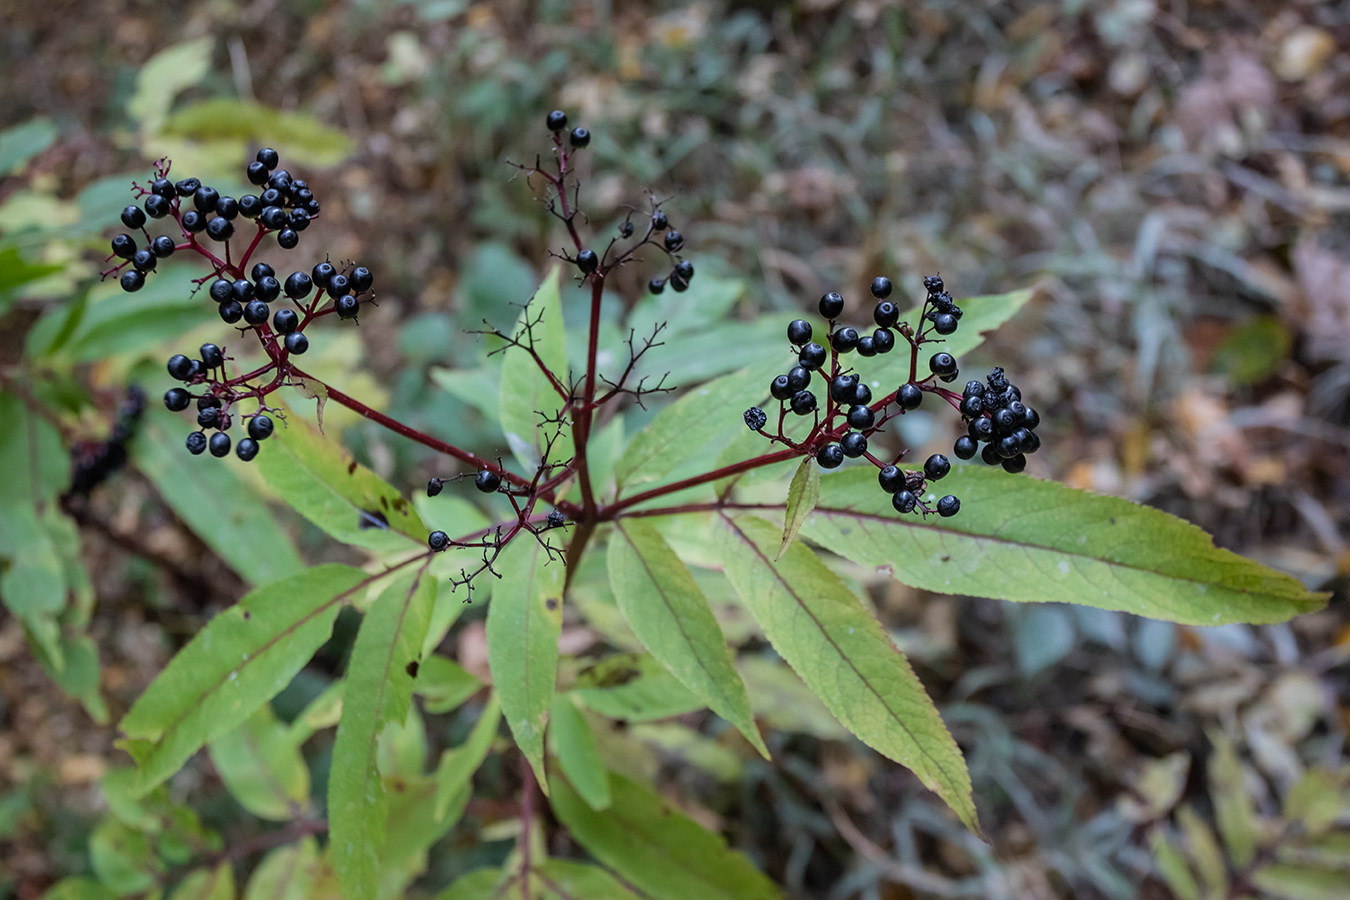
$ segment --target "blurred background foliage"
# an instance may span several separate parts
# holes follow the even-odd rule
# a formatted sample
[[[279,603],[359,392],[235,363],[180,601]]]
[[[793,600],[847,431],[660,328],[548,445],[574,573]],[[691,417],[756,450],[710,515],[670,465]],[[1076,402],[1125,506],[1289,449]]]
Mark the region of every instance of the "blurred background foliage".
[[[509,324],[562,244],[558,229],[505,162],[543,150],[543,114],[558,106],[596,135],[583,160],[583,206],[599,231],[661,197],[717,296],[663,305],[682,339],[664,366],[693,379],[718,364],[725,321],[800,308],[831,287],[857,297],[879,271],[917,298],[921,276],[939,270],[957,297],[1038,285],[1034,302],[964,366],[1000,359],[1040,407],[1048,440],[1030,473],[1154,504],[1205,526],[1220,543],[1336,592],[1327,611],[1283,626],[1195,630],[1093,610],[930,596],[857,572],[967,751],[990,847],[975,841],[907,774],[850,740],[792,684],[746,668],[753,693],[776,691],[772,765],[731,752],[698,714],[632,728],[652,755],[629,763],[747,853],[795,896],[891,898],[1344,897],[1349,879],[1350,614],[1345,603],[1350,478],[1350,13],[1344,4],[1136,0],[718,3],[217,0],[185,4],[0,1],[0,387],[26,400],[0,409],[7,437],[29,433],[33,405],[49,410],[48,447],[107,439],[129,380],[153,394],[132,467],[95,491],[76,516],[36,526],[73,601],[49,639],[67,652],[59,689],[27,649],[21,625],[0,611],[0,898],[34,899],[61,876],[92,872],[115,788],[114,722],[176,648],[255,579],[296,563],[267,544],[268,529],[284,528],[310,563],[342,554],[313,529],[271,504],[246,466],[181,466],[154,456],[157,431],[178,427],[154,410],[163,357],[220,330],[170,271],[133,297],[97,282],[105,241],[129,186],[156,158],[235,190],[246,153],[266,142],[325,199],[304,244],[374,268],[381,305],[354,332],[325,336],[315,366],[348,391],[433,434],[495,454],[477,326]],[[516,776],[489,762],[462,822],[434,847],[420,896],[509,852]],[[153,814],[238,846],[260,828],[204,759],[177,777]],[[334,410],[327,424],[374,470],[406,489],[451,472],[419,450]],[[290,722],[341,668],[350,627],[273,705]],[[469,609],[448,638],[462,665],[483,667],[482,609]],[[906,440],[925,452],[951,440],[937,420],[906,416]],[[465,738],[461,716],[428,714],[426,739],[434,750]],[[636,266],[616,279],[615,306],[639,304],[647,274]],[[315,798],[323,798],[327,746],[305,744]],[[237,532],[203,545],[201,522],[227,513]],[[7,522],[0,544],[15,559],[24,523]],[[563,637],[582,650],[597,634],[570,622]],[[578,597],[590,619],[604,603]]]

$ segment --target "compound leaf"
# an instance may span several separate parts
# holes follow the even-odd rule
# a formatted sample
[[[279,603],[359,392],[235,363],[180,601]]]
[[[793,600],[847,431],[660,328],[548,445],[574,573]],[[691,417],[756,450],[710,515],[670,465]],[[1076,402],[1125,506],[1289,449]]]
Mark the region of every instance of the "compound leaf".
[[[820,502],[802,529],[803,536],[858,564],[886,572],[905,584],[933,591],[1010,600],[1076,603],[1193,625],[1278,622],[1324,606],[1326,595],[1309,592],[1296,579],[1217,547],[1203,530],[1171,515],[1123,499],[1101,496],[1024,476],[970,466],[957,466],[941,486],[962,499],[962,511],[952,518],[898,516],[869,473],[858,468],[824,480]]]
[[[149,790],[171,776],[201,745],[230,731],[284,688],[330,635],[340,602],[369,579],[361,571],[342,565],[327,564],[251,591],[233,607],[217,615],[173,658],[122,719],[123,746],[134,757],[141,772],[141,791]]]
[[[518,461],[532,474],[538,464],[545,440],[545,426],[539,417],[553,415],[565,402],[528,352],[520,347],[508,346],[503,352],[499,398],[499,410],[502,429]],[[513,338],[526,346],[532,346],[539,359],[562,385],[567,383],[567,368],[565,335],[560,295],[560,270],[556,265],[548,274],[514,325]]]
[[[774,647],[849,730],[874,749],[913,771],[927,787],[939,794],[973,832],[979,833],[970,780],[961,752],[910,665],[862,603],[809,549],[797,543],[776,563],[771,556],[781,534],[762,519],[747,517],[733,521],[724,517],[726,536],[724,561],[727,577]]]
[[[608,550],[608,567],[614,595],[631,628],[651,654],[716,713],[736,726],[766,759],[769,755],[755,724],[747,691],[733,664],[731,652],[707,600],[691,573],[654,527],[639,518],[616,521]]]

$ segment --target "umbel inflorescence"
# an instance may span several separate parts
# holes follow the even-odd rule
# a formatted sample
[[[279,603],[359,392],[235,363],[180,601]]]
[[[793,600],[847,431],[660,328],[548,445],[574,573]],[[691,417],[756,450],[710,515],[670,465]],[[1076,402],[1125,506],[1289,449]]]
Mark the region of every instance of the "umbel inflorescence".
[[[212,274],[193,280],[199,289],[209,283],[207,294],[225,323],[237,326],[241,334],[254,333],[269,361],[252,372],[229,374],[230,355],[215,343],[202,344],[196,357],[176,353],[166,362],[169,375],[185,385],[167,390],[163,403],[172,411],[184,411],[195,402],[198,428],[187,436],[186,447],[193,454],[229,455],[232,443],[229,433],[238,415],[245,419],[247,435],[233,447],[238,458],[252,460],[275,427],[263,398],[293,379],[292,357],[304,354],[310,348],[306,328],[315,320],[334,313],[341,319],[356,319],[362,304],[372,300],[373,275],[367,267],[351,264],[335,265],[326,258],[306,271],[297,269],[282,279],[270,264],[251,261],[265,239],[274,236],[277,247],[291,251],[298,246],[300,234],[320,212],[320,204],[307,182],[280,168],[278,151],[264,147],[246,167],[246,176],[259,192],[237,198],[223,195],[194,176],[171,182],[167,160],[157,164],[150,185],[132,184],[139,202],[123,208],[120,220],[131,232],[112,238],[110,259],[122,260],[102,275],[117,275],[123,291],[138,292],[155,272],[159,261],[182,251],[193,252],[210,265]],[[240,414],[237,406],[244,400],[256,400],[258,409]],[[149,229],[155,221],[163,223],[171,233],[152,236]]]
[[[821,297],[817,308],[829,325],[823,343],[815,340],[812,324],[800,318],[788,325],[787,336],[797,353],[796,364],[769,384],[769,396],[780,404],[776,434],[765,431],[770,416],[760,407],[752,407],[743,414],[746,426],[766,437],[812,455],[823,469],[836,469],[848,458],[863,458],[878,468],[879,487],[891,496],[896,512],[951,517],[961,510],[958,497],[948,494],[931,504],[924,498],[933,484],[951,472],[951,461],[943,454],[931,454],[920,470],[906,471],[898,466],[906,451],[887,461],[869,451],[869,441],[892,419],[920,407],[927,392],[936,395],[960,412],[968,432],[956,440],[952,453],[965,461],[980,453],[983,461],[1017,474],[1026,468],[1026,455],[1039,449],[1037,412],[1023,403],[1020,390],[1008,381],[1002,369],[996,367],[985,382],[970,380],[960,394],[941,386],[959,378],[958,361],[947,351],[934,352],[928,359],[929,374],[919,379],[918,364],[921,348],[955,332],[963,315],[939,275],[924,278],[927,295],[921,308],[919,329],[899,321],[900,311],[891,298],[894,286],[889,278],[879,275],[872,284],[874,331],[839,323],[846,305],[842,294],[832,290]],[[909,379],[880,399],[846,361],[850,353],[866,359],[890,353],[898,346],[897,332],[911,352]],[[814,417],[814,426],[804,441],[794,441],[783,432],[788,414]],[[816,392],[824,389],[824,406]]]

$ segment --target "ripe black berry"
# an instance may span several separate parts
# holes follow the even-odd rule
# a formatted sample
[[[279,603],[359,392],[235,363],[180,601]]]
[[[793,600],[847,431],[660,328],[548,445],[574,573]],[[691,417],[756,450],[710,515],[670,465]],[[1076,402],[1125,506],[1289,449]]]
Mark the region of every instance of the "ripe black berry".
[[[370,269],[364,266],[359,266],[352,270],[349,280],[355,293],[363,293],[370,290],[373,285],[373,274]]]
[[[334,305],[337,312],[340,318],[347,319],[353,318],[357,316],[359,311],[359,303],[356,297],[347,293],[337,298]]]
[[[968,428],[968,435],[972,438],[981,441],[989,441],[993,436],[993,423],[989,418],[982,416],[972,419]]]
[[[310,223],[310,215],[305,211],[301,209],[293,209],[289,214],[287,220],[290,229],[297,232],[305,230]]]
[[[184,197],[193,195],[197,189],[201,186],[200,180],[194,177],[190,177],[181,180],[174,186],[177,194]]]
[[[652,229],[658,231],[666,229],[669,224],[668,216],[664,211],[656,210],[652,217]]]
[[[981,458],[984,463],[988,465],[997,465],[1001,463],[1002,458],[998,453],[998,449],[995,443],[989,443],[981,450]]]
[[[893,494],[905,486],[905,473],[894,465],[887,465],[878,471],[878,481],[883,491],[889,494]]]
[[[959,459],[966,460],[973,458],[978,451],[978,444],[971,436],[963,435],[956,440],[953,447],[953,452]]]
[[[939,480],[946,476],[950,471],[951,465],[947,457],[941,454],[934,454],[925,461],[924,468],[925,477],[930,480]]]
[[[217,190],[208,186],[202,186],[193,194],[193,204],[196,210],[202,213],[209,213],[214,211],[220,196]]]
[[[301,299],[307,296],[311,291],[313,284],[309,276],[302,272],[297,271],[288,276],[283,287],[286,296],[292,299]]]
[[[962,416],[968,419],[972,419],[981,415],[984,408],[983,397],[979,395],[967,395],[962,398],[960,408],[960,412]]]
[[[873,357],[878,353],[871,335],[865,335],[860,337],[857,346],[857,350],[860,356],[867,358]]]
[[[131,261],[134,268],[142,273],[147,272],[154,271],[157,266],[157,257],[149,250],[142,249],[133,254]]]
[[[145,199],[143,204],[145,211],[150,218],[159,219],[169,214],[172,210],[172,202],[167,198],[160,195],[151,195]]]
[[[228,196],[223,196],[218,199],[215,211],[217,215],[231,220],[237,217],[239,210],[239,203],[235,198]]]
[[[250,278],[256,282],[265,277],[271,276],[275,276],[275,271],[272,266],[264,262],[258,262],[252,266],[249,272]]]
[[[891,328],[897,324],[899,316],[899,310],[896,304],[888,300],[877,303],[873,313],[874,320],[878,326],[885,328]]]
[[[268,184],[269,188],[277,190],[284,195],[288,193],[293,181],[288,171],[284,170],[275,170],[269,178]]]
[[[684,243],[684,239],[682,233],[677,230],[670,230],[665,235],[663,241],[666,250],[672,252],[677,251]]]
[[[246,170],[246,174],[249,182],[254,185],[261,185],[265,184],[270,176],[270,172],[266,166],[260,162],[255,162],[249,164]]]
[[[871,389],[866,384],[858,383],[853,389],[847,401],[851,405],[866,405],[871,403],[872,397]]]
[[[890,352],[895,346],[895,339],[894,332],[887,328],[883,327],[879,327],[874,330],[872,337],[872,344],[874,349],[877,354],[884,354]]]
[[[1008,409],[1000,409],[993,413],[991,417],[994,434],[1000,436],[1008,435],[1018,427],[1016,417]]]
[[[426,492],[428,497],[434,497],[440,494],[443,490],[444,482],[439,477],[433,477],[428,482]]]
[[[243,315],[243,306],[236,300],[231,299],[219,304],[218,311],[221,319],[228,324],[233,324],[239,321]]]
[[[207,223],[206,232],[209,237],[218,242],[223,242],[230,239],[234,233],[234,228],[231,221],[220,216],[216,216]]]
[[[271,418],[261,413],[250,418],[247,428],[249,436],[255,440],[260,441],[267,439],[273,433],[274,427],[273,422]]]
[[[871,292],[873,296],[879,300],[884,300],[889,297],[892,292],[893,287],[890,279],[884,276],[877,276],[871,284]]]
[[[966,383],[962,396],[982,396],[985,392],[985,385],[981,382],[977,380],[971,380]]]
[[[475,480],[475,486],[480,492],[487,493],[492,493],[497,491],[501,483],[501,477],[496,473],[489,469],[482,469],[477,474]]]
[[[172,198],[175,193],[173,184],[168,178],[160,178],[153,181],[150,186],[150,190],[153,194],[168,198]]]
[[[794,366],[786,375],[789,388],[792,393],[805,389],[810,385],[811,377],[811,371],[802,366]]]
[[[578,149],[586,147],[590,142],[591,136],[589,132],[586,128],[578,126],[572,129],[569,136],[571,146]]]
[[[125,259],[131,259],[137,251],[136,242],[129,234],[119,234],[112,239],[111,246],[113,255]]]
[[[687,282],[693,279],[695,271],[693,264],[688,260],[681,260],[674,268],[674,275],[677,276]]]
[[[841,440],[840,444],[843,454],[850,458],[858,458],[864,455],[867,451],[868,444],[865,436],[859,432],[848,432]]]
[[[798,415],[806,415],[816,410],[817,406],[817,401],[815,395],[806,389],[798,392],[792,396],[790,403],[792,411]]]
[[[812,334],[812,327],[808,322],[802,319],[793,320],[789,325],[786,333],[790,342],[797,347],[805,344],[810,341]]]
[[[844,459],[844,454],[840,445],[832,443],[823,446],[816,452],[816,458],[819,465],[824,469],[833,469],[839,467],[842,463]]]
[[[165,392],[164,399],[164,403],[167,409],[176,412],[186,409],[190,405],[191,399],[191,395],[185,390],[181,388],[173,388]]]
[[[219,458],[223,458],[229,453],[232,441],[229,435],[222,431],[214,434],[210,437],[208,443],[209,449],[212,455]]]
[[[175,250],[176,246],[172,238],[166,235],[161,235],[152,240],[150,247],[155,256],[162,259],[171,256]]]
[[[126,227],[133,229],[138,229],[143,227],[146,222],[146,215],[140,207],[133,205],[128,205],[123,210],[121,214],[121,220]]]
[[[1041,441],[1038,435],[1034,432],[1028,430],[1027,434],[1023,439],[1023,454],[1030,454],[1034,453],[1041,448]]]
[[[998,455],[1004,459],[1010,459],[1022,453],[1022,441],[1015,435],[1010,434],[998,440],[996,444],[990,446],[996,446]]]
[[[664,279],[655,277],[650,280],[648,287],[651,294],[659,294],[663,292],[665,287],[665,283]]]
[[[558,132],[562,130],[566,127],[568,119],[566,113],[561,110],[554,110],[548,114],[546,121],[546,125],[551,132]]]
[[[273,230],[279,230],[287,226],[289,220],[286,211],[280,207],[275,205],[265,205],[259,217],[260,222],[267,228]],[[266,199],[263,200],[264,204],[266,204]]]
[[[204,395],[198,399],[197,404],[198,410],[219,409],[222,405],[221,400],[217,397],[213,395]]]
[[[219,428],[221,424],[221,414],[218,405],[212,405],[202,406],[199,402],[199,408],[197,418],[197,424],[203,428]]]
[[[631,238],[634,232],[634,226],[631,221],[625,220],[619,227],[619,231],[622,238],[626,239]]]
[[[273,301],[281,294],[281,285],[270,272],[257,278],[255,286],[255,294],[256,298],[268,303]]]
[[[937,501],[937,510],[940,516],[945,518],[956,515],[960,509],[960,502],[958,498],[953,495],[945,495]]]
[[[827,357],[825,349],[819,344],[814,342],[810,342],[803,347],[799,355],[799,361],[801,365],[809,369],[817,369],[824,365]]]
[[[253,219],[259,216],[263,208],[260,198],[255,195],[246,195],[238,199],[238,213],[245,218]]]
[[[683,292],[687,290],[689,286],[689,281],[681,277],[676,273],[672,272],[668,280],[668,282],[672,289],[677,292]]]
[[[166,367],[169,375],[176,380],[185,381],[190,377],[192,369],[192,360],[182,354],[175,354],[169,358]]]
[[[275,149],[269,148],[261,148],[256,155],[256,160],[261,163],[269,169],[275,169],[279,164],[279,154]]]
[[[260,325],[266,323],[270,315],[270,310],[266,303],[256,299],[251,301],[244,307],[243,316],[246,323],[250,325]]]
[[[1011,458],[1003,459],[1001,464],[1005,471],[1013,474],[1017,474],[1023,472],[1027,465],[1026,455],[1019,454]]]
[[[236,448],[236,454],[239,459],[246,462],[250,461],[257,456],[259,449],[259,445],[257,441],[251,438],[245,438],[240,440]]]
[[[949,375],[957,372],[957,364],[955,358],[949,353],[944,351],[933,354],[930,360],[929,365],[932,372],[939,376]]]
[[[784,374],[776,377],[771,384],[770,389],[770,394],[774,399],[782,401],[789,399],[795,391],[791,384],[788,375]]]
[[[223,354],[219,347],[212,343],[206,343],[200,346],[200,354],[202,363],[207,370],[222,367],[224,363]]]
[[[188,210],[181,215],[180,219],[180,223],[184,229],[190,233],[200,233],[207,225],[207,220],[201,213],[195,210]]]
[[[823,318],[832,320],[836,319],[842,314],[844,307],[844,301],[841,295],[837,292],[831,291],[822,296],[819,302],[819,311]]]
[[[431,532],[428,538],[428,546],[434,551],[442,551],[449,545],[449,538],[446,532],[440,530]]]
[[[852,405],[856,403],[855,396],[855,390],[859,384],[859,377],[855,374],[842,374],[835,377],[830,384],[830,396],[837,403]]]
[[[583,274],[590,274],[596,271],[599,261],[597,254],[593,250],[587,249],[583,249],[577,254],[576,263]]]
[[[892,499],[892,504],[896,511],[905,514],[913,512],[917,504],[917,498],[910,490],[902,489],[894,493]]]
[[[1029,429],[1035,429],[1040,423],[1040,418],[1036,410],[1030,407],[1026,407],[1022,419],[1022,425]]]
[[[298,331],[285,336],[284,343],[286,348],[289,353],[297,355],[301,355],[305,353],[310,345],[307,336]]]
[[[867,406],[859,404],[850,408],[846,418],[851,428],[859,430],[864,430],[870,428],[874,423],[875,419],[875,415],[871,408]]]
[[[295,311],[288,308],[283,308],[277,310],[273,315],[272,323],[275,331],[280,334],[284,335],[288,335],[294,332],[298,326],[299,322],[298,314]]]
[[[934,331],[942,335],[949,335],[955,332],[957,328],[957,321],[955,317],[946,313],[937,315],[934,321]]]
[[[336,298],[347,293],[349,286],[348,278],[340,274],[335,274],[328,279],[327,286],[327,291],[330,297]]]
[[[748,428],[753,431],[757,431],[763,428],[767,421],[767,415],[760,407],[752,407],[744,412],[744,421]]]
[[[831,336],[831,344],[836,352],[842,354],[850,352],[858,347],[859,335],[856,329],[847,326],[836,331]]]
[[[298,245],[299,234],[294,229],[287,227],[281,229],[277,235],[277,242],[279,247],[288,250],[292,249]]]
[[[898,404],[902,409],[911,410],[918,408],[921,404],[923,397],[923,393],[919,387],[912,383],[906,383],[899,388],[896,399]]]
[[[206,450],[208,442],[206,435],[202,432],[198,431],[194,431],[187,436],[186,443],[186,447],[191,454],[195,455],[199,455]]]

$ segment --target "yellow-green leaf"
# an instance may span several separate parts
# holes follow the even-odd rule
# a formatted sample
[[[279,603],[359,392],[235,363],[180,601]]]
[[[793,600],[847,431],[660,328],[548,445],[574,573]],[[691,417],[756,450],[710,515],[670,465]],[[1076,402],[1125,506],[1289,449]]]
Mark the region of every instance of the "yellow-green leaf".
[[[296,843],[275,849],[266,856],[251,875],[244,893],[244,900],[307,900],[320,871],[319,855],[317,843],[313,837],[305,837]]]
[[[212,761],[230,793],[246,810],[261,818],[277,821],[290,821],[305,812],[310,790],[309,770],[300,752],[295,731],[278,721],[269,704],[263,704],[250,718],[233,730],[212,741],[209,745]]]
[[[775,560],[781,559],[796,538],[801,526],[815,506],[819,499],[821,479],[820,469],[811,456],[803,459],[789,486],[782,542]]]

